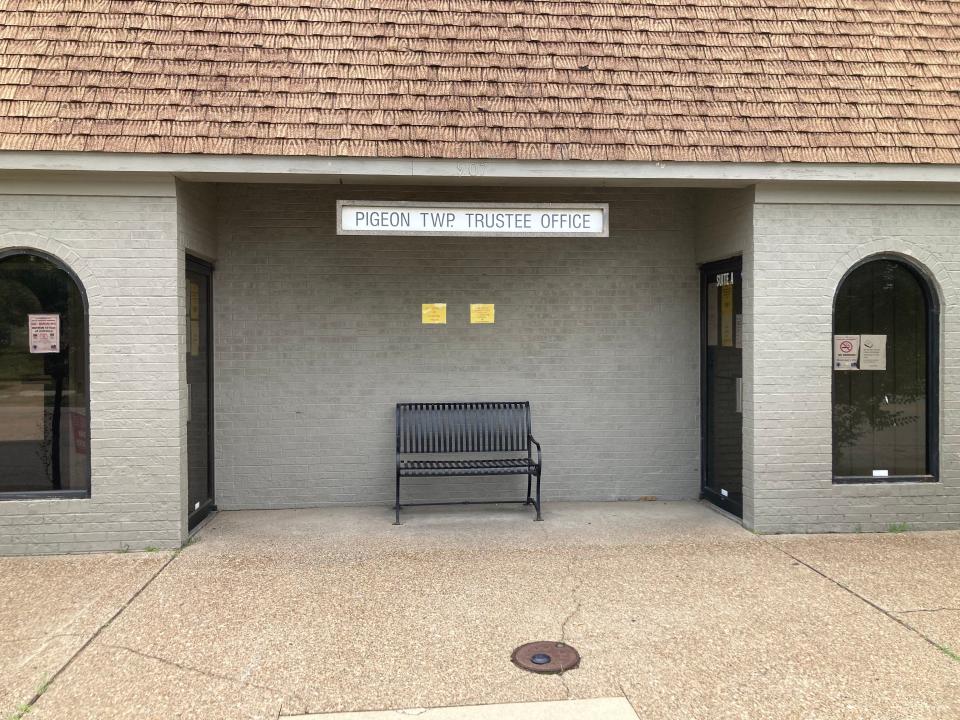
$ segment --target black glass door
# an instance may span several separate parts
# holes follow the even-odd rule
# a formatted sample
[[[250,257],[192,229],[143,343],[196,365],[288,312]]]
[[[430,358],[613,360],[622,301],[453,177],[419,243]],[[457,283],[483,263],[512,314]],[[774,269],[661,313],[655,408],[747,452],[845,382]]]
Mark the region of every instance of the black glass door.
[[[743,316],[742,311],[742,259],[735,258],[703,266],[701,270],[701,348],[702,387],[701,392],[702,452],[702,496],[736,515],[742,515],[743,426],[742,347]]]
[[[214,508],[212,445],[213,428],[212,407],[211,299],[211,266],[188,258],[186,270],[186,370],[188,393],[187,441],[188,447],[188,516],[191,529]]]

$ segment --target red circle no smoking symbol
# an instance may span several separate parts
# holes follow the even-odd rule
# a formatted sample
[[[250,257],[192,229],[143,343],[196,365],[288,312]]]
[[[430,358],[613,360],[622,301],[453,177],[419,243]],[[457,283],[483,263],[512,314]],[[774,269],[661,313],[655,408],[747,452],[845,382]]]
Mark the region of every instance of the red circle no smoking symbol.
[[[849,341],[844,340],[840,344],[840,350],[845,353],[850,353],[853,349],[853,344]]]

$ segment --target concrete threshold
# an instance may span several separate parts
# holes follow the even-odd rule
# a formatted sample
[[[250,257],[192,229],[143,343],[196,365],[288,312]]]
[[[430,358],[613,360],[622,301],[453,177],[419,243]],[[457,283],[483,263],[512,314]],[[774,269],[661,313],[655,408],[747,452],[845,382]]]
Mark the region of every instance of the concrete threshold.
[[[374,711],[284,716],[290,720],[408,720],[413,717],[425,720],[638,720],[638,716],[625,697],[499,704],[422,709],[416,708],[400,710]]]

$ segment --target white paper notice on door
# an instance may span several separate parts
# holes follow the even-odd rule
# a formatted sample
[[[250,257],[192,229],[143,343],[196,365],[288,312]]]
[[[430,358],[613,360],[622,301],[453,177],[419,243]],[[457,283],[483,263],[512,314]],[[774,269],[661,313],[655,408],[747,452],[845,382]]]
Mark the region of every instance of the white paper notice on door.
[[[861,335],[859,365],[859,370],[886,370],[886,347],[887,335]]]
[[[834,335],[834,370],[857,370],[859,357],[860,343],[860,335]]]
[[[28,314],[29,346],[30,353],[60,353],[60,314]]]

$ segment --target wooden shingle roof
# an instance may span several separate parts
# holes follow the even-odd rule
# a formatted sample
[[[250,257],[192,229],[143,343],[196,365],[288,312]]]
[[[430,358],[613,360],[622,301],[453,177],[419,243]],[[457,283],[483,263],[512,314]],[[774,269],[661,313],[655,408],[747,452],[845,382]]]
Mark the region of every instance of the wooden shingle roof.
[[[0,150],[27,150],[430,158],[960,164],[960,2],[925,0],[247,0],[243,3],[220,0],[0,0]]]

